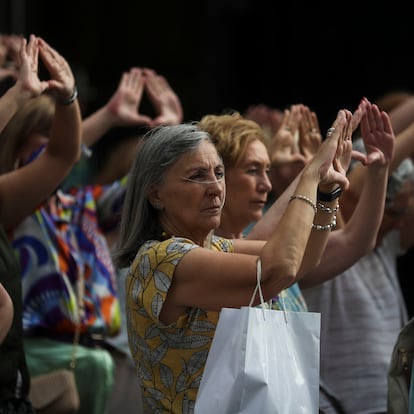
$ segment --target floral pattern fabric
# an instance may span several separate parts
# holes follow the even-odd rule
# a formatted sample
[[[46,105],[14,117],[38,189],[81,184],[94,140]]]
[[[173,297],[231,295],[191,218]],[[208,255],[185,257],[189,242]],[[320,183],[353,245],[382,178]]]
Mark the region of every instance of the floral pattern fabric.
[[[143,393],[143,401],[146,412],[189,414],[193,412],[196,397],[202,374],[218,320],[219,312],[210,312],[197,308],[191,308],[174,323],[166,326],[159,321],[160,312],[169,290],[175,269],[184,255],[189,251],[199,247],[189,240],[176,237],[162,241],[147,241],[140,249],[131,267],[126,281],[127,303],[127,319],[130,350],[139,372]],[[211,248],[218,251],[233,252],[232,241],[213,236]]]

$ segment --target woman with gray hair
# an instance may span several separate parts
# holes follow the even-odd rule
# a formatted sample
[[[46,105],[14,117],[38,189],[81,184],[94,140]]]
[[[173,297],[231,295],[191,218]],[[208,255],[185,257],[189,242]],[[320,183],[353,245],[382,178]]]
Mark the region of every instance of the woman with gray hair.
[[[346,189],[348,184],[343,163],[350,159],[349,130],[352,115],[349,111],[340,110],[321,148],[302,173],[292,197],[268,241],[236,239],[231,240],[213,235],[214,230],[219,226],[225,198],[224,165],[208,133],[191,124],[157,127],[141,138],[130,174],[122,214],[120,232],[114,258],[116,265],[122,268],[129,267],[126,285],[129,344],[141,381],[144,409],[148,412],[192,413],[199,385],[221,309],[225,307],[237,308],[248,305],[256,284],[256,261],[261,260],[263,299],[268,300],[296,281],[317,264],[324,249],[334,218],[336,200],[326,203],[328,210],[316,209],[317,195],[330,193],[339,187]],[[257,296],[253,305],[260,303]]]

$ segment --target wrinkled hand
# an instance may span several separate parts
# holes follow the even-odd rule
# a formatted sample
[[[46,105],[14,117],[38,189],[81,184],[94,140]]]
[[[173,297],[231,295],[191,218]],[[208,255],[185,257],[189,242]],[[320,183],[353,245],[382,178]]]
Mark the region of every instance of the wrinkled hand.
[[[152,120],[151,125],[153,127],[159,125],[176,125],[183,121],[183,111],[179,97],[177,95],[163,76],[159,75],[153,70],[147,68],[143,71],[145,78],[145,88],[147,95],[153,106],[156,114],[156,117]]]
[[[67,100],[72,96],[75,85],[75,81],[73,73],[66,59],[62,56],[44,40],[38,36],[38,40],[40,56],[51,78],[46,82],[48,90],[53,88],[60,100]]]
[[[150,126],[152,121],[150,117],[139,113],[139,106],[141,102],[144,89],[145,81],[142,69],[134,67],[127,72],[123,73],[117,89],[109,101],[107,105],[108,110],[115,119],[115,123],[120,126],[143,125]]]
[[[22,91],[27,91],[30,97],[35,97],[39,95],[48,88],[48,83],[45,81],[40,81],[38,74],[38,64],[39,48],[38,37],[31,35],[28,43],[25,38],[20,38],[20,45],[18,62],[19,72],[16,82],[16,86],[21,88]]]

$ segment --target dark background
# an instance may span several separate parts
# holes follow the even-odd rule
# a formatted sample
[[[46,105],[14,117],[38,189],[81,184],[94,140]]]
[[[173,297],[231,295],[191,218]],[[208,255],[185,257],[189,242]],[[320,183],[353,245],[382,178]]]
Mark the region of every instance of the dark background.
[[[243,111],[251,104],[265,103],[272,106],[282,108],[293,103],[305,103],[318,113],[322,128],[327,128],[341,106],[353,110],[363,95],[374,100],[382,94],[396,89],[414,90],[412,54],[414,28],[408,2],[337,2],[292,1],[282,2],[258,0],[166,1],[96,1],[0,0],[0,33],[36,34],[43,37],[68,59],[77,75],[80,92],[88,103],[86,112],[90,112],[106,102],[115,90],[123,71],[133,66],[148,66],[165,76],[179,96],[183,104],[185,120],[195,120],[207,113],[218,113],[227,108]]]

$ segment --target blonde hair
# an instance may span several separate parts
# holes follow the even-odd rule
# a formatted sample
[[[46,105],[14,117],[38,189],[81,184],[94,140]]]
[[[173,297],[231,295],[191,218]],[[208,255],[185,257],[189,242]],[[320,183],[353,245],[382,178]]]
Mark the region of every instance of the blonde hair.
[[[246,119],[238,112],[220,115],[206,115],[197,123],[200,129],[209,133],[214,144],[218,152],[221,156],[224,164],[226,168],[238,166],[244,156],[248,146],[252,141],[259,140],[265,144],[265,137],[262,128],[254,121]]]
[[[44,94],[29,100],[13,117],[0,134],[0,168],[2,173],[14,170],[19,151],[24,145],[29,137],[34,134],[40,134],[45,136],[49,136],[53,121],[55,112],[55,106],[53,96]]]

